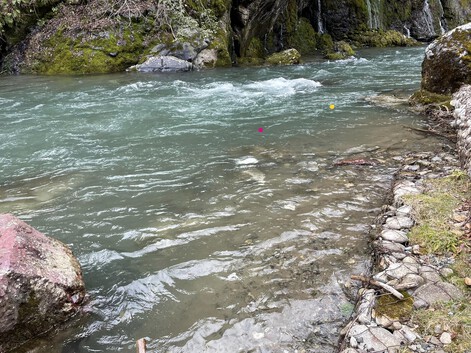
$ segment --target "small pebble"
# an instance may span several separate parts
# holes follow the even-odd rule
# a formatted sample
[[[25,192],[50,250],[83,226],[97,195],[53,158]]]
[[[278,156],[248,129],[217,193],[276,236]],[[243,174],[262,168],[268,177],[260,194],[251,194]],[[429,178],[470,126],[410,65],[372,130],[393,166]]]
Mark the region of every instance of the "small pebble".
[[[446,332],[443,332],[440,337],[440,342],[444,344],[449,344],[453,341],[452,340],[450,333]]]

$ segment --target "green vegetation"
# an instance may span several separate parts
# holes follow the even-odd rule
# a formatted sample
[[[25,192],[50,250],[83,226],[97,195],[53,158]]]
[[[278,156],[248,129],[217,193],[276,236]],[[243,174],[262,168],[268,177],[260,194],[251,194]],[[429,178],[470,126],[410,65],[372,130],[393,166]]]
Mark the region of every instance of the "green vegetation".
[[[461,300],[435,304],[432,308],[425,310],[413,311],[411,322],[419,326],[419,333],[425,336],[440,336],[439,332],[446,331],[451,334],[453,338],[452,343],[443,347],[446,352],[455,353],[463,353],[471,351],[471,306],[468,298]]]
[[[144,48],[142,34],[139,30],[138,26],[134,24],[134,28],[127,28],[122,32],[113,33],[105,32],[101,37],[79,37],[74,39],[64,36],[62,32],[57,32],[48,40],[44,43],[48,50],[44,51],[31,66],[31,71],[46,74],[99,73],[124,71],[128,67],[137,63]]]
[[[346,42],[344,41],[338,41],[340,42],[335,42],[333,46],[333,49],[329,50],[326,51],[325,57],[330,60],[340,60],[348,58],[354,55],[355,55],[355,53],[351,46]]]
[[[316,33],[314,29],[308,19],[301,17],[297,23],[293,33],[292,32],[288,40],[288,45],[293,48],[297,49],[302,55],[311,54],[315,52],[316,48]]]
[[[417,225],[413,227],[409,235],[410,243],[420,245],[420,250],[437,255],[443,254],[454,259],[452,268],[453,272],[447,276],[447,280],[461,288],[464,294],[463,299],[446,302],[439,302],[434,304],[429,308],[412,312],[410,323],[417,326],[417,330],[423,337],[434,336],[438,339],[443,331],[450,333],[452,338],[451,344],[442,346],[444,351],[452,353],[462,353],[469,352],[471,348],[471,295],[469,287],[465,283],[465,278],[471,278],[471,263],[469,238],[464,233],[463,229],[456,225],[468,220],[471,195],[471,182],[466,173],[461,170],[457,170],[446,177],[426,180],[424,184],[424,193],[417,195],[408,195],[404,197],[405,203],[412,206]]]
[[[404,295],[404,299],[400,300],[390,294],[382,295],[379,296],[376,302],[375,308],[375,312],[377,316],[385,316],[393,320],[406,320],[410,319],[413,309],[413,305],[414,299],[405,291],[400,292]]]
[[[414,216],[416,220],[417,224],[410,232],[409,237],[411,243],[420,245],[422,249],[429,253],[451,253],[456,254],[464,242],[461,232],[454,227],[454,223],[452,217],[454,210],[458,208],[465,198],[471,198],[470,183],[469,178],[462,172],[457,171],[450,176],[438,179],[427,180],[425,184],[426,191],[422,194],[416,195],[409,195],[405,197],[405,202],[413,207]]]
[[[394,30],[389,30],[385,31],[381,30],[365,30],[367,31],[356,32],[352,37],[353,41],[359,46],[379,47],[400,46],[413,46],[419,43],[413,39],[408,38],[401,33]]]
[[[289,49],[282,52],[275,53],[269,56],[266,60],[267,63],[271,65],[287,65],[298,64],[300,61],[301,56],[297,50],[295,49]]]
[[[410,104],[415,105],[417,104],[422,105],[434,105],[438,107],[445,106],[443,107],[451,108],[450,102],[451,100],[451,95],[446,95],[434,93],[428,91],[424,89],[420,89],[420,90],[416,92],[411,96],[409,100]]]

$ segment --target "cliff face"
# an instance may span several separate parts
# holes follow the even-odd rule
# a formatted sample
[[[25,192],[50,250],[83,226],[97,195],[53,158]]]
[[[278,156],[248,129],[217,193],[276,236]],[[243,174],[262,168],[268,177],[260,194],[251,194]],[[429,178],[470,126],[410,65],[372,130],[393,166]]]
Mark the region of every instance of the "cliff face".
[[[14,0],[0,3],[0,60],[4,72],[61,73],[78,73],[123,71],[130,66],[144,61],[148,55],[170,55],[183,59],[181,53],[183,47],[194,50],[191,60],[198,60],[199,53],[211,51],[213,59],[210,66],[229,66],[235,63],[245,64],[258,63],[271,53],[294,47],[303,54],[313,53],[317,49],[333,47],[333,41],[348,40],[358,45],[404,45],[406,36],[427,42],[450,29],[471,19],[471,0],[224,0],[112,0]],[[399,35],[387,30],[394,30],[404,35]]]

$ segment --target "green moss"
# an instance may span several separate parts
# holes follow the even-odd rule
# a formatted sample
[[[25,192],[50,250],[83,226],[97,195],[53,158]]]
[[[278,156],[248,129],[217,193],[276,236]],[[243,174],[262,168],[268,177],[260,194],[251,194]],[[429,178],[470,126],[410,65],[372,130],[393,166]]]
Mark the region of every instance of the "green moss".
[[[430,92],[424,89],[420,89],[420,90],[414,93],[409,99],[409,103],[413,105],[429,105],[444,106],[450,108],[451,95],[444,95]]]
[[[32,66],[30,71],[43,74],[107,73],[124,71],[128,67],[137,63],[143,50],[143,37],[136,24],[133,28],[127,28],[120,33],[113,33],[109,32],[104,34],[99,37],[94,36],[73,38],[64,36],[61,31],[57,32],[43,45],[47,48],[42,52],[44,56],[36,58],[36,62]]]
[[[316,49],[316,33],[314,29],[308,19],[301,17],[298,22],[294,31],[289,37],[288,42],[289,46],[296,49],[303,55],[308,54],[312,54]]]
[[[325,51],[333,50],[334,46],[334,43],[332,37],[328,34],[323,34],[319,35],[318,33],[317,44],[318,49]]]
[[[263,58],[264,56],[264,50],[262,41],[258,38],[255,37],[251,39],[249,44],[246,50],[245,56],[251,58]]]
[[[390,294],[384,295],[379,296],[376,302],[375,308],[374,308],[377,316],[385,316],[393,320],[399,320],[404,321],[408,320],[411,316],[413,309],[413,305],[414,299],[405,291],[400,291],[404,296],[404,300],[400,300]]]
[[[224,29],[220,28],[215,35],[212,41],[209,46],[209,49],[215,49],[217,52],[217,61],[215,65],[217,67],[228,67],[232,66],[232,61],[231,56],[228,49],[229,47],[228,42],[229,44],[229,35]]]
[[[381,30],[368,30],[364,31],[360,31],[355,33],[352,37],[354,41],[358,46],[379,47],[404,46],[411,46],[418,45],[418,42],[411,38],[408,38],[401,33],[394,30],[389,30],[385,31]]]
[[[289,49],[282,52],[275,53],[271,55],[266,59],[266,63],[272,65],[287,65],[298,64],[300,61],[301,56],[297,50],[295,49]]]
[[[333,50],[327,50],[325,56],[327,59],[332,60],[339,60],[348,58],[354,55],[355,55],[355,53],[351,46],[346,42],[344,41],[334,42]]]

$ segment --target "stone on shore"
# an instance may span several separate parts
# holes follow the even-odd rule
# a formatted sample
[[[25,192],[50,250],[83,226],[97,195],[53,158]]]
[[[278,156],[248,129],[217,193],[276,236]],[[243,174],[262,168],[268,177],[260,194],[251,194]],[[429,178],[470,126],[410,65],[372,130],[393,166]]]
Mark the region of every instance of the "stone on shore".
[[[68,320],[72,316],[77,313],[84,301],[85,291],[80,265],[68,247],[59,241],[46,236],[11,214],[0,214],[0,352],[12,349],[37,336],[47,332]]]

